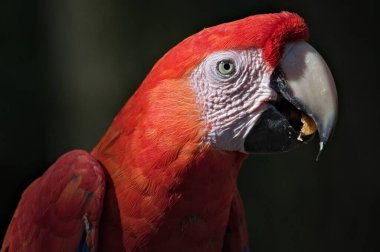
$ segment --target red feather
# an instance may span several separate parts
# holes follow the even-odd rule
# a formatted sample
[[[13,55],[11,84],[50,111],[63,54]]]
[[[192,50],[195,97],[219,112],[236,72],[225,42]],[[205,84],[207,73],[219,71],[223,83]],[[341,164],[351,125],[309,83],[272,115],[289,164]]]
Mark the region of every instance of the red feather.
[[[202,108],[198,107],[195,95],[188,82],[188,73],[206,56],[215,51],[233,49],[244,49],[254,47],[263,49],[265,58],[269,65],[274,66],[278,61],[285,43],[307,38],[308,30],[302,19],[296,14],[283,12],[278,14],[259,15],[206,29],[188,38],[173,48],[155,65],[138,90],[117,116],[106,134],[92,153],[104,166],[109,174],[107,186],[109,188],[106,198],[99,243],[100,250],[113,246],[113,251],[139,251],[143,250],[178,251],[221,251],[224,245],[226,252],[229,248],[242,249],[248,244],[245,224],[239,225],[235,222],[242,219],[243,208],[237,194],[236,183],[237,174],[245,155],[237,152],[225,152],[216,150],[203,141],[207,128],[202,119]],[[238,233],[225,237],[227,227]]]
[[[1,248],[1,252],[16,251],[41,252],[42,251],[76,251],[78,247],[85,228],[84,217],[88,220],[91,227],[91,233],[87,235],[87,243],[91,251],[95,251],[97,242],[98,226],[102,210],[102,206],[104,193],[104,177],[103,170],[99,163],[85,151],[78,150],[72,151],[64,155],[45,172],[43,176],[33,182],[24,192],[9,226]]]
[[[221,50],[262,48],[267,65],[274,67],[279,61],[285,43],[308,38],[308,30],[303,20],[296,14],[282,12],[277,14],[258,15],[206,29],[182,41],[157,62],[140,87],[115,118],[108,131],[90,154],[104,166],[106,177],[106,190],[102,217],[99,224],[104,186],[101,166],[86,153],[71,153],[58,160],[42,177],[31,185],[25,192],[9,228],[1,251],[14,251],[21,247],[31,251],[74,251],[83,231],[82,214],[88,215],[95,235],[99,229],[99,251],[246,251],[248,241],[242,204],[236,188],[236,177],[246,155],[236,152],[218,151],[203,140],[208,129],[202,118],[202,109],[197,105],[196,95],[188,83],[188,75],[208,54]],[[89,243],[95,249],[96,234]],[[93,193],[91,200],[86,202],[88,191]]]
[[[224,50],[235,50],[253,48],[261,48],[264,52],[264,57],[267,63],[272,67],[276,66],[281,57],[283,48],[286,43],[301,40],[306,40],[308,37],[308,29],[303,19],[296,14],[288,12],[280,12],[282,13],[256,15],[235,21],[204,29],[200,32],[189,37],[167,52],[156,64],[144,82],[150,86],[159,84],[161,80],[182,78],[204,59],[208,55],[214,52]]]

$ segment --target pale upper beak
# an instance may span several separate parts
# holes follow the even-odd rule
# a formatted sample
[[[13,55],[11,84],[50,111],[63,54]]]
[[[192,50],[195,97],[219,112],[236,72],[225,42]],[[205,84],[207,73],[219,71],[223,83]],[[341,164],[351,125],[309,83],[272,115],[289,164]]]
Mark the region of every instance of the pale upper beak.
[[[272,75],[271,86],[278,94],[277,100],[269,103],[245,139],[244,147],[246,152],[266,153],[290,150],[311,139],[317,129],[318,130],[320,141],[320,152],[328,141],[334,128],[336,121],[338,108],[336,87],[331,73],[327,65],[321,56],[312,46],[303,41],[289,44],[285,46],[283,56]]]
[[[282,58],[280,62],[280,66],[285,75],[288,86],[288,91],[290,96],[289,101],[296,107],[304,112],[312,118],[316,124],[318,129],[320,140],[320,152],[329,139],[334,128],[336,122],[338,110],[338,102],[337,93],[334,80],[329,68],[324,60],[321,56],[311,45],[306,42],[298,42],[286,45]]]

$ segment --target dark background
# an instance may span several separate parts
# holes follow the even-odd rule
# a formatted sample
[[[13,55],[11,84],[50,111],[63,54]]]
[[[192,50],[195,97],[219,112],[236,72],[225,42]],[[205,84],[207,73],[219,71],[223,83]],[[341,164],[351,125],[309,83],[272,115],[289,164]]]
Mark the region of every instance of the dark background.
[[[118,0],[67,0],[63,1],[35,0],[2,0],[0,4],[0,215],[0,238],[3,236],[23,189],[38,176],[60,155],[74,148],[91,149],[104,133],[114,116],[143,79],[153,65],[167,50],[186,37],[206,27],[256,14],[286,10],[296,12],[305,18],[311,32],[310,42],[324,57],[331,69],[336,81],[339,97],[339,121],[333,138],[318,162],[315,162],[318,146],[316,141],[291,153],[250,157],[242,169],[238,182],[246,208],[252,251],[380,251],[380,167],[378,160],[380,154],[379,119],[379,41],[376,36],[379,31],[378,9],[374,1],[280,1],[171,1],[145,1],[141,3]]]

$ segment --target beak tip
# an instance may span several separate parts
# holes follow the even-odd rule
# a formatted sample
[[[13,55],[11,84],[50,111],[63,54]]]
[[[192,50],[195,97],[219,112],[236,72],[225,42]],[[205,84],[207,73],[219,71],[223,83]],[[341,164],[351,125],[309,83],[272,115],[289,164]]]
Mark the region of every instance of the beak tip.
[[[319,143],[319,150],[317,156],[316,161],[318,161],[321,154],[325,147],[329,141],[331,137],[335,127],[335,120],[331,125],[324,130],[318,130],[320,140]]]
[[[320,147],[316,158],[316,162],[320,161],[319,160],[319,158],[321,154],[324,147],[325,143],[324,141],[320,141],[319,144],[320,146],[318,147]]]
[[[335,126],[338,110],[338,102],[337,93],[333,77],[326,63],[316,50],[306,42],[302,41],[287,45],[285,56],[281,59],[281,67],[287,78],[287,83],[293,97],[301,103],[304,111],[307,114],[313,119],[317,126],[320,140],[320,146],[317,160],[331,136]]]

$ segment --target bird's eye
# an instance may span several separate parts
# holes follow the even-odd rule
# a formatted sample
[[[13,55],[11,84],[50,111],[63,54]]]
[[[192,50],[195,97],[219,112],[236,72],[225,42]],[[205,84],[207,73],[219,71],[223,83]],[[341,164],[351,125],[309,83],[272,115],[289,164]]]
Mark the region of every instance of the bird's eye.
[[[235,71],[235,66],[233,61],[231,60],[223,60],[217,63],[217,69],[219,73],[225,76],[229,76],[233,74]]]

